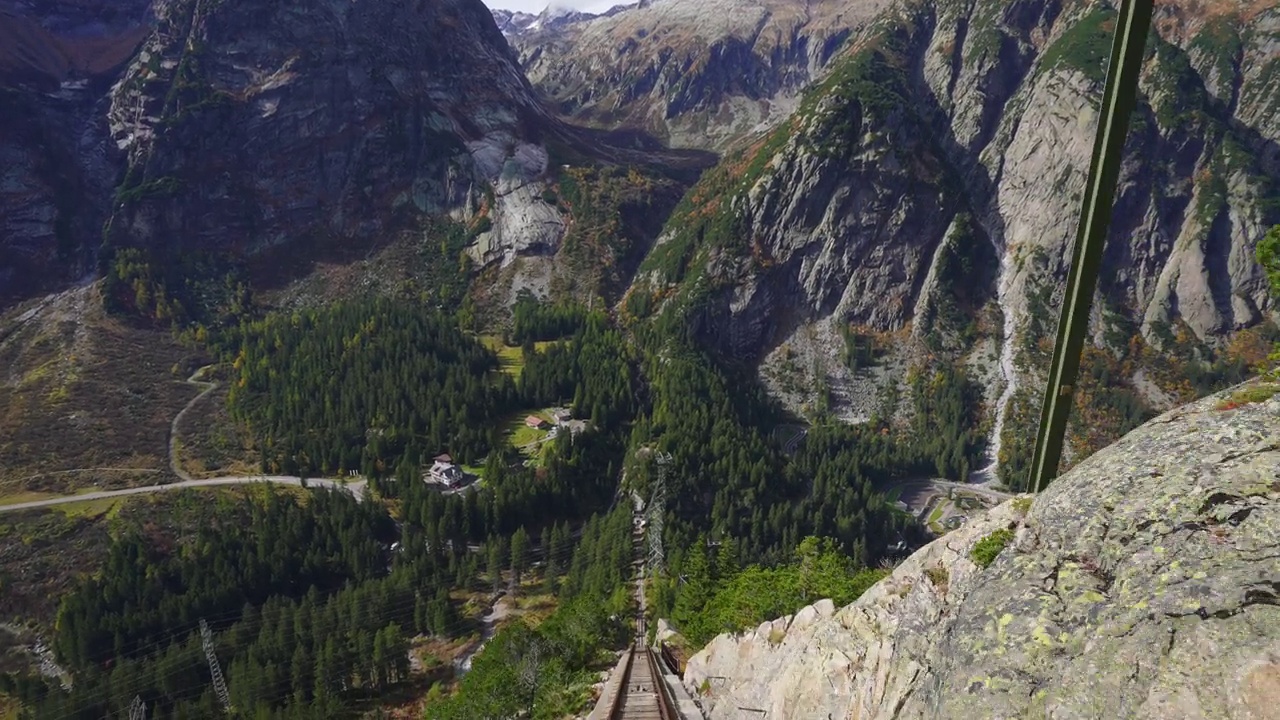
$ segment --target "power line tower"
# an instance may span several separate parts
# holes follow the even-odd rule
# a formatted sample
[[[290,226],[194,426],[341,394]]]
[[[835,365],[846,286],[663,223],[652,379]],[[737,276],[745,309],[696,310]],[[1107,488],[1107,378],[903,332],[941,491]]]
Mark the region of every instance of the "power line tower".
[[[205,620],[201,618],[199,622],[203,648],[210,666],[215,691],[225,711],[230,712],[231,708],[229,693],[222,675],[214,649],[212,634]]]
[[[647,508],[648,559],[647,563],[649,572],[653,576],[663,573],[665,569],[664,552],[662,543],[667,489],[666,484],[667,469],[673,458],[669,453],[658,453],[655,458],[658,465],[658,477],[652,489],[650,501]]]
[[[139,695],[135,695],[133,700],[129,709],[129,720],[146,720],[146,706]]]

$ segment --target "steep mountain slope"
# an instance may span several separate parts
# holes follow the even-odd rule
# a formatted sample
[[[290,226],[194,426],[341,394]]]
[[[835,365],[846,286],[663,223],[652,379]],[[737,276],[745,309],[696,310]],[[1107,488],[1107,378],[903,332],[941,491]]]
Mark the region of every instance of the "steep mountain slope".
[[[347,260],[414,230],[419,244],[428,224],[449,266],[464,252],[475,267],[510,267],[518,258],[555,259],[575,215],[552,188],[564,167],[641,166],[666,198],[672,165],[694,172],[709,161],[696,155],[675,156],[648,142],[622,137],[621,147],[605,134],[566,126],[545,112],[488,11],[478,0],[419,3],[366,2],[305,10],[263,2],[214,3],[201,0],[136,0],[116,8],[95,1],[28,0],[0,14],[0,36],[21,39],[0,51],[6,130],[0,151],[7,160],[0,192],[5,233],[0,234],[0,300],[7,303],[86,275],[100,246],[107,248],[96,264],[125,279],[106,295],[123,303],[181,295],[183,266],[250,259],[275,281],[307,272],[313,258],[336,249]],[[535,294],[549,293],[547,274],[569,272],[559,260],[532,269]],[[576,19],[550,10],[538,17],[548,27]],[[653,226],[635,252],[643,254],[656,231],[651,212],[642,225]],[[602,268],[615,264],[597,252],[593,263]],[[659,221],[675,200],[662,199]]]
[[[1105,5],[1039,0],[1014,3],[915,2],[883,15],[862,34],[786,123],[745,150],[730,155],[688,195],[645,265],[627,306],[634,315],[678,310],[727,355],[757,363],[780,348],[807,352],[800,366],[818,366],[817,379],[867,401],[877,390],[838,361],[846,333],[895,333],[931,352],[966,354],[971,369],[987,382],[998,450],[1006,410],[1018,387],[1033,387],[1048,358],[1036,344],[1052,327],[1085,180],[1114,11]],[[1183,322],[1198,338],[1208,341],[1264,320],[1271,303],[1252,250],[1268,226],[1280,220],[1278,117],[1269,111],[1280,99],[1275,50],[1280,10],[1262,7],[1231,10],[1164,6],[1144,74],[1098,299],[1096,339],[1123,348],[1139,324],[1152,343]],[[845,408],[851,418],[867,411]]]
[[[0,6],[0,307],[14,299],[64,283],[85,273],[86,248],[98,245],[94,237],[102,225],[108,188],[115,182],[115,170],[106,159],[108,141],[102,101],[114,76],[144,37],[148,3],[137,1],[114,3],[29,0]]]
[[[593,13],[575,10],[569,7],[550,4],[537,14],[497,9],[491,11],[500,31],[508,37],[541,32],[552,32],[560,30],[572,24],[586,21],[601,16]],[[622,11],[627,5],[619,4],[604,14],[611,14]]]
[[[39,71],[55,83],[69,78],[95,76],[117,70],[132,54],[146,33],[149,18],[150,0],[122,0],[116,3],[105,0],[9,0],[0,9],[0,70],[12,82],[16,65],[23,64]]]
[[[530,13],[493,8],[491,12],[498,28],[505,35],[513,35],[526,31],[537,19],[537,15]]]
[[[609,128],[625,127],[649,132],[677,147],[719,148],[763,123],[770,124],[789,113],[800,90],[819,74],[847,37],[889,4],[888,0],[857,0],[845,3],[809,2],[802,0],[658,0],[587,21],[520,34],[511,40],[531,81],[547,96],[559,113],[583,122]]]
[[[272,3],[209,3],[198,0],[171,0],[157,6],[158,25],[112,94],[110,117],[113,138],[129,157],[108,233],[111,243],[255,252],[301,238],[365,238],[391,225],[395,213],[475,212],[483,195],[481,183],[496,183],[501,197],[546,169],[546,153],[538,145],[545,117],[487,11],[477,1],[453,0],[428,5],[378,1],[302,10]]]
[[[173,419],[198,390],[185,382],[181,370],[190,367],[194,353],[165,330],[142,328],[122,318],[107,316],[96,285],[73,289],[19,305],[13,312],[0,314],[0,458],[0,497],[31,492],[69,493],[83,487],[118,487],[165,482],[174,479],[169,470],[169,436]]]
[[[32,19],[18,15],[10,10],[0,8],[0,70],[4,75],[8,84],[56,84],[69,73],[71,63],[68,52],[61,42]]]
[[[488,293],[483,304],[506,307],[522,287],[543,298],[570,276],[568,292],[584,299],[602,293],[600,271],[639,263],[613,257],[617,244],[575,253],[572,231],[619,210],[596,208],[585,218],[559,186],[568,168],[641,168],[631,184],[655,195],[642,222],[615,229],[642,256],[686,179],[710,161],[698,153],[673,153],[651,144],[619,143],[604,133],[568,126],[548,114],[523,75],[489,12],[476,0],[412,4],[380,0],[303,12],[270,3],[208,4],[200,0],[173,0],[157,5],[157,27],[112,92],[109,116],[114,142],[128,157],[103,239],[109,247],[141,247],[172,269],[185,253],[250,258],[277,279],[324,249],[338,248],[348,260],[407,232],[416,246],[441,248],[431,264],[464,285],[473,278],[468,268],[495,269],[476,289]],[[576,272],[573,263],[585,261],[594,266],[589,273]]]
[[[1015,499],[917,552],[851,605],[837,610],[828,599],[738,636],[721,635],[689,660],[684,680],[713,718],[740,718],[740,708],[758,708],[777,718],[955,718],[986,717],[1273,718],[1280,677],[1275,648],[1280,641],[1279,574],[1273,555],[1280,537],[1280,455],[1275,446],[1280,397],[1225,411],[1226,393],[1168,413],[1082,463],[1038,496]]]

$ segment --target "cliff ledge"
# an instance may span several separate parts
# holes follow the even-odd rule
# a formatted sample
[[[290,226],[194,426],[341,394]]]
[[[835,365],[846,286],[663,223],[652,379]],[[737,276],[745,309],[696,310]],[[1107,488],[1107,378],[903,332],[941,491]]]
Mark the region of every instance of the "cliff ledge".
[[[744,709],[765,710],[769,718],[1222,718],[1259,720],[1280,715],[1280,397],[1243,403],[1238,388],[1165,413],[1079,465],[1036,498],[1018,498],[921,549],[854,603],[838,610],[827,600],[738,636],[721,635],[688,662],[685,681],[714,719],[744,717]],[[982,568],[971,556],[974,546],[1004,528],[1012,538],[990,565]]]

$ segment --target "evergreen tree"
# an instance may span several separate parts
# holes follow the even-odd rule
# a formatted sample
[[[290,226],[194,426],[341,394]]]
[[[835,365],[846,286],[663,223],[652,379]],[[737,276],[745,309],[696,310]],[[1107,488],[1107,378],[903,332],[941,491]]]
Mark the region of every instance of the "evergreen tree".
[[[699,535],[688,551],[679,579],[679,590],[676,600],[673,616],[681,627],[694,627],[699,614],[710,598],[714,586],[707,557],[705,537]]]
[[[501,587],[503,570],[508,566],[509,551],[505,537],[493,536],[487,544],[488,562],[488,572],[489,578],[495,592]]]
[[[738,572],[737,549],[737,543],[732,537],[726,537],[721,540],[718,546],[714,571],[715,581],[719,584],[727,584],[733,581]]]
[[[522,525],[512,536],[511,543],[511,568],[514,578],[513,583],[518,585],[522,576],[528,569],[530,562],[529,536]]]

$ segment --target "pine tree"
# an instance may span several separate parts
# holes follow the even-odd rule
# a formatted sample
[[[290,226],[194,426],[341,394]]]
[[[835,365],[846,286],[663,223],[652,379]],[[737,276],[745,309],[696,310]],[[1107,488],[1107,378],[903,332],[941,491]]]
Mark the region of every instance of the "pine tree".
[[[305,702],[314,687],[314,680],[312,676],[313,666],[313,660],[302,643],[297,643],[295,647],[291,661],[291,692]]]
[[[488,544],[488,575],[495,592],[501,587],[501,574],[506,567],[509,554],[506,539],[500,536],[491,536]]]
[[[737,575],[739,570],[737,558],[737,542],[731,537],[724,537],[721,541],[717,553],[715,568],[715,577],[717,584],[722,586],[732,582]]]
[[[700,535],[689,550],[680,573],[681,583],[678,590],[673,616],[680,626],[690,625],[691,630],[695,626],[699,614],[709,599],[714,588],[707,559],[705,538]]]
[[[414,611],[414,627],[417,632],[424,633],[429,632],[431,626],[431,622],[429,604],[421,593],[418,593],[415,598]]]
[[[530,563],[530,555],[529,538],[525,529],[522,525],[512,536],[511,543],[511,567],[514,578],[514,584],[518,586],[521,577],[528,568]]]
[[[386,685],[388,680],[386,673],[389,659],[385,629],[377,631],[374,637],[371,662],[373,671],[371,677],[372,685],[376,688],[380,688]]]

